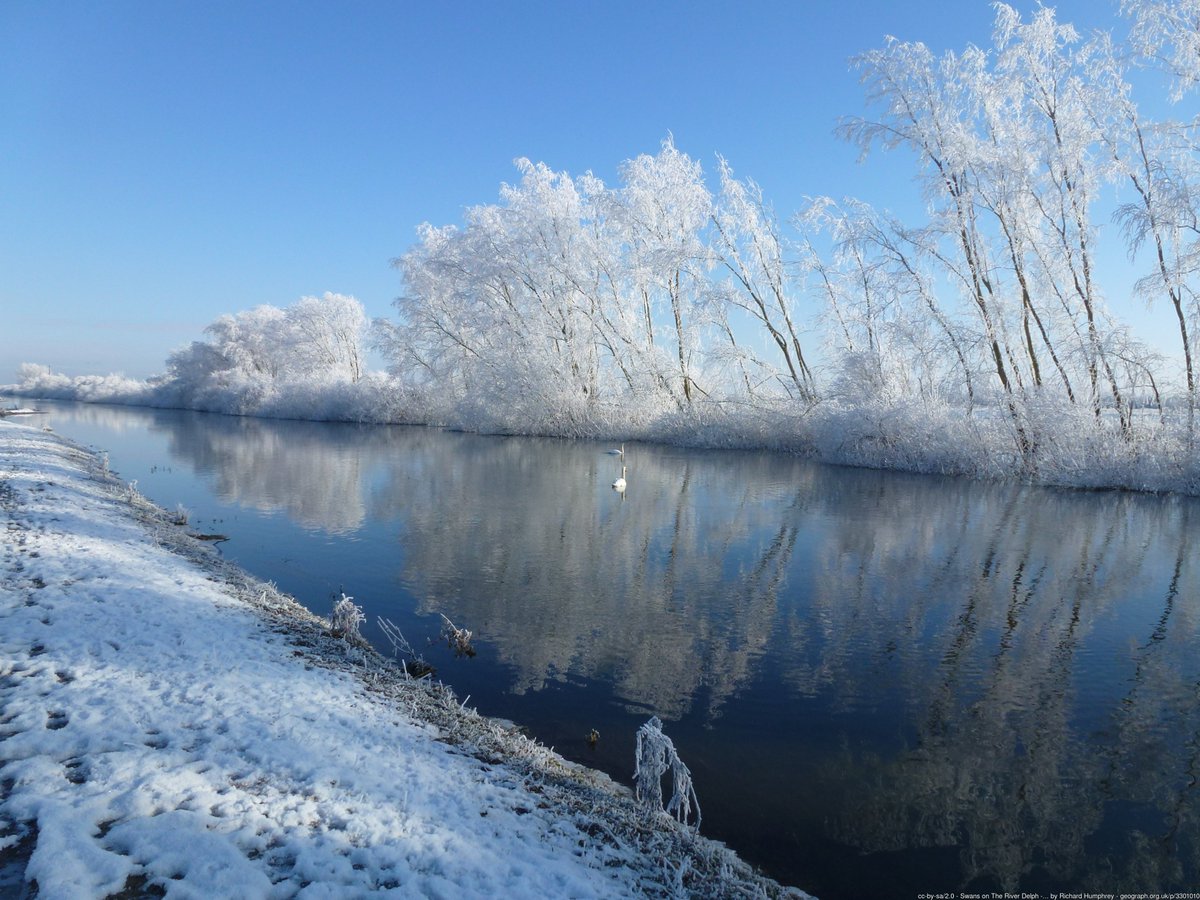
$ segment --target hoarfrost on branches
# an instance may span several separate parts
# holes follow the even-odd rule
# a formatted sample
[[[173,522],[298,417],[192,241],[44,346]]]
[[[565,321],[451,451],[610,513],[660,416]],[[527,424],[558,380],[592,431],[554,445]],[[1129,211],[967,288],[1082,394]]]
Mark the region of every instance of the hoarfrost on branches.
[[[661,719],[654,716],[639,728],[636,737],[635,760],[636,764],[634,776],[637,797],[650,811],[664,811],[686,826],[694,811],[693,828],[700,829],[701,811],[688,768],[679,757],[672,741],[663,731]],[[671,786],[671,796],[664,807],[662,778],[669,774]]]
[[[1131,42],[1136,50],[1162,67],[1174,80],[1171,98],[1177,102],[1200,81],[1200,0],[1121,0],[1121,12],[1133,20]]]

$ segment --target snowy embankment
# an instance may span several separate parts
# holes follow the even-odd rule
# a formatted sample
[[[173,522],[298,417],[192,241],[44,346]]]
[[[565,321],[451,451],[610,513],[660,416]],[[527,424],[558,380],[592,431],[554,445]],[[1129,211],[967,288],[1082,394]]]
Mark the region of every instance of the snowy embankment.
[[[460,706],[448,689],[409,678],[372,651],[329,636],[328,625],[271,588],[231,566],[155,507],[105,473],[91,454],[35,428],[3,421],[0,431],[0,728],[0,892],[47,898],[135,896],[200,897],[338,897],[390,891],[396,896],[523,896],[801,895],[760,877],[723,846],[699,837],[660,812],[648,812],[604,775],[576,767],[519,734]]]

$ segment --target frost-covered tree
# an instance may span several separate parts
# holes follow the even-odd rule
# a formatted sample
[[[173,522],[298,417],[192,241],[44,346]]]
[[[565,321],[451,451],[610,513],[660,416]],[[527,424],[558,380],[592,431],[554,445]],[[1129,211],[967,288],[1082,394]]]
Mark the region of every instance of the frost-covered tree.
[[[975,180],[970,168],[975,108],[970,93],[976,70],[984,63],[981,53],[973,48],[963,55],[951,53],[939,60],[922,44],[889,39],[883,48],[866,53],[857,60],[870,102],[881,109],[877,118],[854,117],[843,121],[841,132],[865,151],[878,144],[886,149],[904,147],[916,153],[921,166],[923,188],[932,215],[929,230],[940,238],[926,243],[976,311],[996,379],[1004,394],[1011,396],[1017,388],[1012,371],[1012,355],[1004,329],[1004,299],[996,289],[1000,281],[994,248],[981,217]]]
[[[968,415],[974,403],[978,364],[971,360],[972,335],[954,322],[938,298],[928,232],[909,228],[864,203],[848,200],[838,204],[828,198],[817,198],[797,221],[804,226],[824,231],[834,242],[828,260],[809,259],[837,325],[830,329],[839,362],[838,390],[843,399],[854,395],[860,402],[919,398],[923,402],[945,402],[946,397],[964,398]]]
[[[588,263],[594,255],[584,216],[586,199],[567,175],[520,159],[521,183],[501,188],[501,204],[470,208],[463,228],[423,226],[419,244],[396,261],[407,289],[396,305],[402,321],[391,329],[385,348],[398,374],[437,384],[443,392],[466,402],[489,403],[504,397],[536,400],[547,407],[579,408],[599,397],[604,379],[596,333],[595,298],[580,287],[589,284]]]
[[[1105,350],[1106,321],[1096,273],[1097,226],[1092,213],[1098,193],[1111,174],[1102,156],[1096,153],[1103,139],[1091,114],[1093,87],[1087,72],[1096,46],[1091,42],[1082,45],[1074,27],[1058,22],[1053,9],[1041,8],[1025,23],[1011,7],[998,3],[995,36],[997,81],[1017,97],[1024,140],[1029,141],[1042,167],[1030,188],[1041,220],[1036,243],[1044,275],[1060,289],[1068,312],[1072,307],[1082,312],[1086,342],[1082,349],[1090,385],[1093,408],[1099,418],[1103,378],[1126,431],[1129,427],[1119,384]]]
[[[1123,180],[1134,185],[1140,200],[1121,212],[1133,247],[1152,240],[1162,262],[1143,289],[1156,285],[1181,308],[1180,278],[1186,254],[1169,249],[1181,236],[1165,234],[1173,222],[1187,220],[1185,154],[1170,158],[1158,141],[1151,150],[1110,42],[1104,35],[1085,42],[1050,9],[1040,8],[1027,22],[1006,4],[997,4],[992,47],[934,56],[923,44],[893,40],[858,59],[874,115],[845,120],[841,133],[864,148],[904,148],[916,154],[930,215],[927,225],[869,232],[869,243],[888,260],[885,268],[913,283],[914,262],[940,269],[928,283],[954,285],[975,323],[976,338],[945,325],[958,317],[937,315],[943,304],[928,306],[928,318],[938,326],[927,332],[963,349],[983,348],[1024,455],[1034,452],[1039,439],[1029,433],[1023,410],[1029,402],[1046,403],[1053,388],[1070,404],[1087,399],[1098,424],[1107,409],[1114,411],[1122,434],[1132,438],[1133,371],[1148,371],[1144,356],[1131,370],[1125,357],[1136,350],[1108,314],[1097,276],[1100,196]],[[861,285],[857,302],[847,302],[846,288],[854,280],[823,263],[815,267],[826,295],[841,293],[838,322],[844,336],[858,323],[870,353],[883,300],[894,303],[896,284],[884,291],[866,256],[856,261]],[[845,263],[859,246],[842,238],[837,245]],[[869,314],[848,319],[839,314],[857,309]]]
[[[469,209],[463,227],[423,227],[419,244],[396,261],[407,289],[396,305],[401,321],[390,328],[385,348],[402,377],[432,380],[459,402],[493,405],[501,397],[577,421],[591,416],[591,404],[632,396],[653,411],[663,402],[684,409],[708,388],[699,387],[705,331],[711,325],[706,233],[713,205],[699,166],[667,140],[657,155],[642,155],[622,165],[622,185],[611,189],[590,174],[577,178],[519,159],[520,183],[502,187],[499,203]]]
[[[224,371],[236,376],[263,380],[288,379],[319,383],[339,379],[357,382],[362,376],[362,347],[365,342],[366,317],[361,303],[352,297],[329,293],[320,298],[306,297],[286,309],[265,305],[235,314],[222,315],[205,329],[208,340],[173,354],[168,363],[172,372],[181,379],[192,380]]]
[[[1164,297],[1169,301],[1177,323],[1184,362],[1189,433],[1194,427],[1197,388],[1193,344],[1197,323],[1196,277],[1200,269],[1200,165],[1196,150],[1196,125],[1172,121],[1149,121],[1141,114],[1128,79],[1129,55],[1104,35],[1097,37],[1090,72],[1093,100],[1091,113],[1111,159],[1115,179],[1121,185],[1132,189],[1132,198],[1119,205],[1115,218],[1122,228],[1133,261],[1144,248],[1153,260],[1137,285],[1137,292],[1150,303]]]
[[[763,196],[761,188],[752,180],[738,181],[727,161],[718,157],[721,191],[712,213],[714,232],[712,246],[715,260],[731,277],[731,287],[723,296],[727,303],[748,316],[750,320],[766,331],[781,363],[768,367],[751,352],[737,352],[737,358],[742,366],[748,395],[753,398],[755,390],[744,367],[762,368],[787,394],[807,403],[815,402],[817,395],[816,381],[802,347],[798,317],[795,280],[789,271],[788,244],[778,220]],[[732,347],[737,348],[737,338],[726,314],[720,321]]]
[[[695,357],[699,350],[698,320],[704,315],[700,307],[708,260],[702,233],[711,216],[712,198],[704,182],[700,165],[675,148],[672,138],[665,140],[658,155],[643,154],[623,164],[620,209],[638,293],[642,300],[648,343],[663,342],[661,329],[656,339],[655,324],[663,309],[669,313],[671,322],[670,339],[677,364],[676,377],[662,379],[679,402],[689,405],[697,396]]]
[[[262,408],[263,403],[278,396],[283,385],[297,413],[312,407],[309,401],[323,390],[358,383],[363,375],[362,350],[368,338],[368,325],[362,305],[352,297],[329,293],[320,298],[306,297],[287,309],[264,305],[234,314],[221,315],[205,329],[205,338],[173,352],[167,359],[166,372],[153,383],[159,403],[250,414]]]
[[[285,330],[285,315],[282,309],[268,305],[261,305],[252,309],[234,314],[222,315],[205,328],[208,343],[225,362],[224,368],[245,376],[273,379],[288,366],[286,342],[280,339]]]
[[[982,64],[972,68],[971,94],[976,97],[980,132],[972,143],[969,166],[980,209],[994,236],[996,257],[1001,263],[996,273],[1001,292],[1008,298],[1007,308],[1018,336],[1012,349],[1014,368],[1018,375],[1025,370],[1024,382],[1040,393],[1048,383],[1061,385],[1070,404],[1077,400],[1062,340],[1074,330],[1062,313],[1061,293],[1043,272],[1040,231],[1043,207],[1037,178],[1045,165],[1031,126],[1024,86],[1018,79],[1007,77]]]
[[[327,292],[321,298],[305,297],[284,311],[284,332],[287,346],[286,369],[302,376],[337,378],[356,383],[363,377],[363,348],[367,319],[362,304],[354,297]]]
[[[193,397],[209,386],[215,375],[232,370],[233,365],[228,357],[214,345],[205,341],[194,341],[189,345],[173,352],[167,357],[166,365],[165,382],[171,385],[172,391],[180,398]]]
[[[1179,100],[1200,82],[1200,0],[1122,0],[1120,11],[1131,18],[1133,25],[1130,42],[1137,52],[1161,66],[1173,79],[1172,99]]]

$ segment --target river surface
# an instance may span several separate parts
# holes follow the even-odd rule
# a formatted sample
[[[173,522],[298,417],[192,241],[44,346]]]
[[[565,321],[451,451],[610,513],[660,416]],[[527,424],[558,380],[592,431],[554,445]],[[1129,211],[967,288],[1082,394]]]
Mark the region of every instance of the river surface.
[[[610,488],[623,463],[604,444],[458,434],[433,429],[271,421],[172,411],[45,403],[36,422],[109,454],[112,469],[166,508],[188,507],[193,530],[227,534],[220,552],[325,616],[342,589],[366,610],[365,635],[390,653],[377,618],[389,618],[449,685],[483,713],[512,719],[562,754],[631,783],[636,728],[656,714],[694,775],[706,835],[724,841],[775,877],[830,900],[956,892],[1178,891],[1200,885],[1200,642],[1200,508],[1194,500],[1123,493],[1076,492],[822,466],[784,455],[626,445],[624,495]],[[456,657],[439,638],[443,614],[474,633],[475,657]]]

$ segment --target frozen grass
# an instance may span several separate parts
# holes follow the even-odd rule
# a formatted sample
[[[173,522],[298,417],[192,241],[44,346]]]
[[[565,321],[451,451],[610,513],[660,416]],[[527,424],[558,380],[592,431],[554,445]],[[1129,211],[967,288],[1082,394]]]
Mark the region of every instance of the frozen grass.
[[[364,641],[360,632],[360,626],[366,619],[362,609],[353,602],[353,597],[348,596],[343,592],[335,603],[330,618],[330,631],[333,636],[341,638],[351,644],[361,645]]]
[[[598,773],[571,765],[543,746],[463,706],[450,690],[428,679],[411,679],[390,659],[331,635],[329,623],[219,558],[209,547],[171,524],[171,516],[112,479],[93,455],[25,425],[0,426],[0,702],[0,881],[7,887],[35,881],[39,898],[67,898],[166,892],[177,897],[420,896],[799,896],[758,875],[725,848],[660,814],[651,824],[630,792]]]

